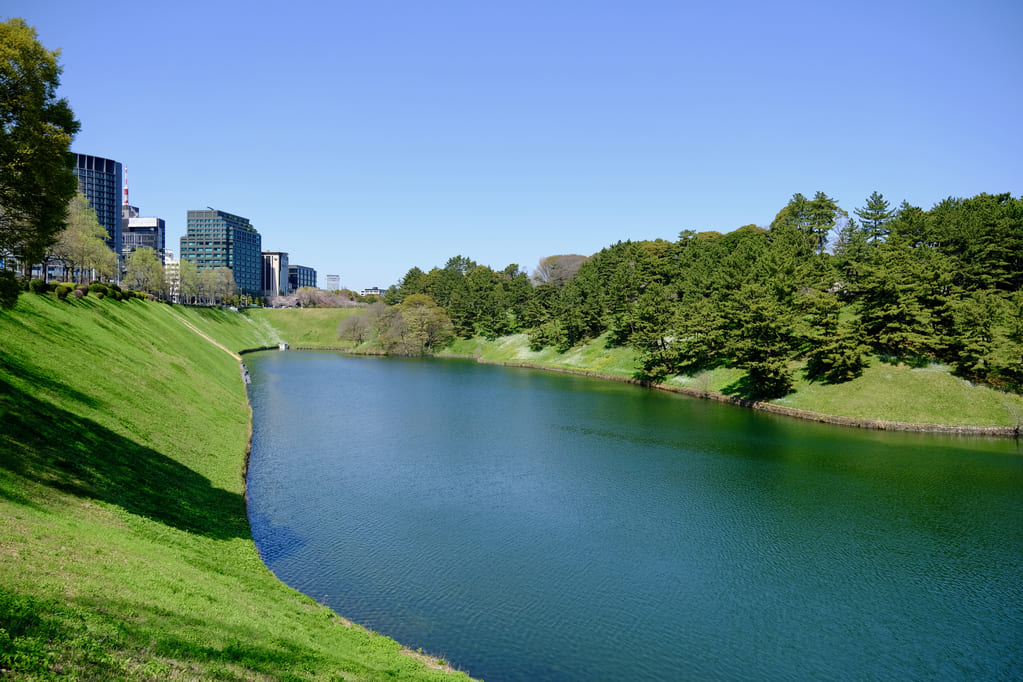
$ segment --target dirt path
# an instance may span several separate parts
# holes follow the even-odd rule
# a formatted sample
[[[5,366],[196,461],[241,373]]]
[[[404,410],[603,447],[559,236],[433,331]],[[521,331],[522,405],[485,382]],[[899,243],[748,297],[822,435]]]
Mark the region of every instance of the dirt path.
[[[211,343],[230,355],[238,361],[241,362],[242,360],[241,356],[210,337],[195,326],[183,318],[179,316],[179,320],[186,326],[199,335]]]

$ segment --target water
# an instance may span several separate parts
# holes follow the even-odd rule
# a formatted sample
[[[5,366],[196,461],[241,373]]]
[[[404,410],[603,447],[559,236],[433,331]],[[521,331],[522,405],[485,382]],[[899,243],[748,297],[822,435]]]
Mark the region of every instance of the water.
[[[1017,442],[870,432],[802,422],[600,380],[454,361],[346,358],[330,353],[250,354],[255,429],[248,485],[253,534],[266,563],[282,580],[369,628],[442,657],[484,680],[1023,679],[1023,459]]]

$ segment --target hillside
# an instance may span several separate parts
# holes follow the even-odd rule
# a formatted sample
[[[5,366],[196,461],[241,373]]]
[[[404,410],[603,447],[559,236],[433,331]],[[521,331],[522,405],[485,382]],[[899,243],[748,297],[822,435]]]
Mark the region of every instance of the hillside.
[[[0,619],[0,675],[29,680],[68,676],[84,679],[309,679],[394,680],[465,679],[464,674],[441,671],[435,661],[404,653],[395,641],[367,632],[279,582],[261,563],[250,535],[245,510],[243,468],[249,429],[249,411],[236,359],[195,332],[193,327],[232,350],[277,343],[279,333],[263,318],[214,309],[194,309],[137,300],[117,302],[91,295],[77,302],[61,302],[49,295],[23,294],[14,310],[0,312]]]

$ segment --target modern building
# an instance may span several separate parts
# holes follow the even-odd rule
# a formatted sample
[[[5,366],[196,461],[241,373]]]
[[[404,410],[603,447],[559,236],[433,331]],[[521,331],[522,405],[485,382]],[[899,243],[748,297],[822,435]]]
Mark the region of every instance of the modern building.
[[[309,267],[298,265],[288,265],[288,273],[289,293],[294,292],[303,287],[317,287],[317,274],[315,269]]]
[[[121,205],[122,217],[122,245],[120,255],[125,258],[139,248],[151,248],[159,254],[162,263],[166,264],[166,227],[165,222],[162,218],[154,217],[141,217],[139,208],[126,203]],[[127,203],[127,186],[124,190]]]
[[[287,295],[289,287],[288,278],[289,273],[288,254],[284,252],[263,252],[263,296],[268,298]]]
[[[165,241],[166,229],[165,222],[162,218],[154,217],[133,217],[128,220],[127,229],[122,232],[122,248],[121,255],[125,257],[139,248],[152,248],[159,254],[162,263],[166,264],[166,248]]]
[[[383,296],[386,292],[378,287],[371,287],[362,290],[361,293],[362,296],[369,296],[373,295],[378,296]]]
[[[263,291],[262,281],[263,269],[260,235],[246,218],[208,207],[208,210],[191,210],[187,212],[186,235],[180,239],[180,260],[193,262],[200,271],[224,267],[232,271],[236,284],[243,294],[260,296]]]
[[[108,234],[107,243],[115,253],[120,254],[122,249],[122,211],[121,206],[122,182],[122,164],[113,160],[82,154],[75,153],[73,171],[77,178],[80,191],[85,195],[96,214],[99,224],[106,229]]]
[[[181,303],[180,271],[179,262],[174,256],[174,252],[165,250],[164,255],[165,275],[165,279],[167,286],[167,291],[169,300],[175,303]]]
[[[325,276],[326,282],[326,286],[327,290],[331,291],[335,291],[340,290],[340,276],[336,274],[328,274]]]

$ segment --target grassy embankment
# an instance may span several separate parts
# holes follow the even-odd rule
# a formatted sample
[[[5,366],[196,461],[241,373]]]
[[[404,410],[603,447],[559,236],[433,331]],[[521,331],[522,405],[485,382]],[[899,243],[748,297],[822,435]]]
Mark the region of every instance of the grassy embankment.
[[[244,313],[257,324],[271,326],[276,330],[280,341],[285,341],[293,348],[310,347],[320,348],[341,347],[345,345],[337,337],[338,324],[347,316],[363,312],[362,308],[331,308],[259,309],[248,309]]]
[[[454,679],[431,661],[403,654],[397,642],[361,629],[279,582],[261,563],[251,538],[245,512],[243,466],[249,430],[249,412],[237,361],[184,324],[183,319],[232,350],[277,343],[279,335],[265,316],[167,306],[138,300],[119,302],[94,297],[60,303],[50,295],[23,294],[15,310],[0,312],[0,677],[39,679],[67,676],[83,679],[409,679]]]

